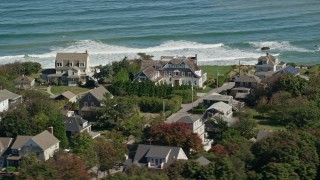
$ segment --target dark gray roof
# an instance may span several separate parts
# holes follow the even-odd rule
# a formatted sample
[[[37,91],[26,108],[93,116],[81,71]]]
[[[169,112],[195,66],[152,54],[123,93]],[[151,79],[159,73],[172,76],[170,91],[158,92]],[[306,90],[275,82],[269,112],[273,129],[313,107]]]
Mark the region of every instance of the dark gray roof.
[[[213,94],[215,95],[211,95],[209,96],[204,98],[204,100],[208,100],[219,101],[228,101],[228,102],[232,100],[234,98],[231,96],[219,95]]]
[[[261,82],[260,78],[254,75],[249,75],[245,74],[245,75],[236,76],[235,78],[235,82],[248,82],[259,83]]]
[[[66,129],[66,131],[74,131],[79,132],[90,125],[89,122],[87,126],[83,127],[83,124],[89,121],[85,120],[78,115],[76,115],[74,116],[68,117],[64,117],[64,121]]]
[[[212,161],[210,161],[206,158],[202,156],[198,158],[197,157],[196,161],[199,162],[200,165],[207,165]]]
[[[160,146],[158,147],[151,147],[146,155],[146,157],[151,157],[164,158],[168,156],[171,151],[171,148],[169,148],[165,146]]]
[[[21,97],[21,95],[16,94],[9,91],[5,89],[1,90],[0,91],[0,99],[4,99],[2,98],[6,99],[10,99],[14,100]]]
[[[185,116],[184,116],[180,118],[179,118],[178,122],[189,123],[187,124],[192,123],[193,123],[202,117],[201,115],[187,115]]]
[[[169,151],[168,162],[164,165],[166,166],[172,164],[175,160],[176,162],[180,149],[183,151],[180,147],[162,146],[151,145],[147,145],[139,144],[135,155],[133,159],[133,163],[147,164],[147,156],[150,157],[151,157],[151,155],[154,155],[154,157],[165,156],[163,155]],[[150,151],[150,154],[149,153]],[[158,154],[160,155],[157,155]]]
[[[56,74],[56,69],[52,69],[54,68],[50,69],[46,69],[42,70],[42,72],[40,73],[45,74]]]

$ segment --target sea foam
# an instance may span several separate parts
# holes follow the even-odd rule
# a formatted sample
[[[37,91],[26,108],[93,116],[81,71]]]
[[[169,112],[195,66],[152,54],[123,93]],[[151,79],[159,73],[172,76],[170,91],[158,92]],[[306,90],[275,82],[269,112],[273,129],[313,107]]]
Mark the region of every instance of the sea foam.
[[[197,53],[199,64],[206,65],[204,64],[213,65],[225,65],[238,64],[240,59],[242,64],[255,64],[258,57],[262,55],[262,53],[258,52],[254,49],[250,50],[241,50],[236,48],[232,48],[222,43],[214,44],[206,44],[188,41],[168,41],[153,47],[141,48],[136,48],[113,45],[103,43],[99,41],[87,40],[83,40],[81,41],[77,41],[67,45],[67,47],[56,47],[51,49],[51,52],[42,54],[34,54],[14,56],[8,56],[0,57],[0,63],[3,64],[18,61],[33,61],[41,63],[44,68],[54,67],[54,60],[57,52],[84,52],[87,50],[90,55],[91,65],[93,66],[106,64],[114,61],[118,61],[126,57],[130,59],[138,57],[137,53],[144,53],[155,56],[153,59],[158,59],[162,56],[193,56]]]

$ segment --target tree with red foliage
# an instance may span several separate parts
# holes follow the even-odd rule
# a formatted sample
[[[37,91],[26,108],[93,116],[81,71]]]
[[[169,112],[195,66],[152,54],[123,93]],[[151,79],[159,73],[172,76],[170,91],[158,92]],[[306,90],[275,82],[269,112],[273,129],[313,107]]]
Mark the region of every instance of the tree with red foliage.
[[[84,163],[78,156],[70,154],[66,154],[58,157],[53,161],[51,162],[54,168],[58,173],[60,178],[63,179],[79,179],[83,180],[90,179]]]
[[[152,139],[152,143],[157,145],[174,146],[181,147],[188,154],[189,154],[191,149],[194,152],[202,151],[203,147],[202,146],[202,142],[198,135],[190,131],[188,126],[186,124],[179,122],[175,122],[177,123],[163,123],[159,125],[155,126],[151,128],[150,139]]]

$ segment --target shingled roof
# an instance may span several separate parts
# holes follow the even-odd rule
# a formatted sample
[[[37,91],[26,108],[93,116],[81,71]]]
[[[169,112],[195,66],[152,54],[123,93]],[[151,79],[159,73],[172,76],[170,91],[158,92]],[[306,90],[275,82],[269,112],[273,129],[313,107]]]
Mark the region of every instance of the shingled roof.
[[[30,77],[24,76],[20,76],[22,77],[19,77],[15,79],[15,83],[30,83],[36,79]]]
[[[248,82],[259,83],[261,82],[260,78],[254,75],[249,75],[245,74],[245,75],[236,76],[235,78],[235,82]]]
[[[87,62],[88,56],[89,56],[88,53],[57,53],[56,57],[56,61],[58,62],[65,61],[82,61]]]
[[[35,136],[22,136],[18,135],[16,139],[11,148],[14,149],[19,149],[23,147],[29,140],[31,140],[37,144],[42,150],[45,150],[54,145],[58,143],[59,141],[56,137],[52,135],[49,131],[46,130],[40,133]]]
[[[10,99],[14,100],[21,97],[21,95],[16,94],[9,91],[5,89],[1,90],[0,91],[0,99],[7,98],[5,99]]]
[[[90,90],[89,93],[93,96],[98,100],[100,100],[100,101],[104,99],[104,94],[106,93],[110,93],[105,87],[101,86],[98,87]]]

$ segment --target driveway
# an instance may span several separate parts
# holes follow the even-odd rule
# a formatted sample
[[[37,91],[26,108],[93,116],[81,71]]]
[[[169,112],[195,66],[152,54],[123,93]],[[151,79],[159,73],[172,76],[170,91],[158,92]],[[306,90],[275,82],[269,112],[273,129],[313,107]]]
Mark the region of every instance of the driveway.
[[[166,121],[169,122],[174,122],[178,119],[174,117],[181,116],[183,114],[190,114],[189,112],[191,111],[192,107],[194,107],[198,106],[199,103],[203,101],[203,99],[209,96],[213,93],[219,93],[223,91],[225,91],[234,87],[235,83],[233,82],[227,82],[222,86],[214,89],[204,95],[202,93],[202,96],[195,101],[191,103],[187,104],[183,104],[181,105],[181,109],[177,112],[168,117]]]

